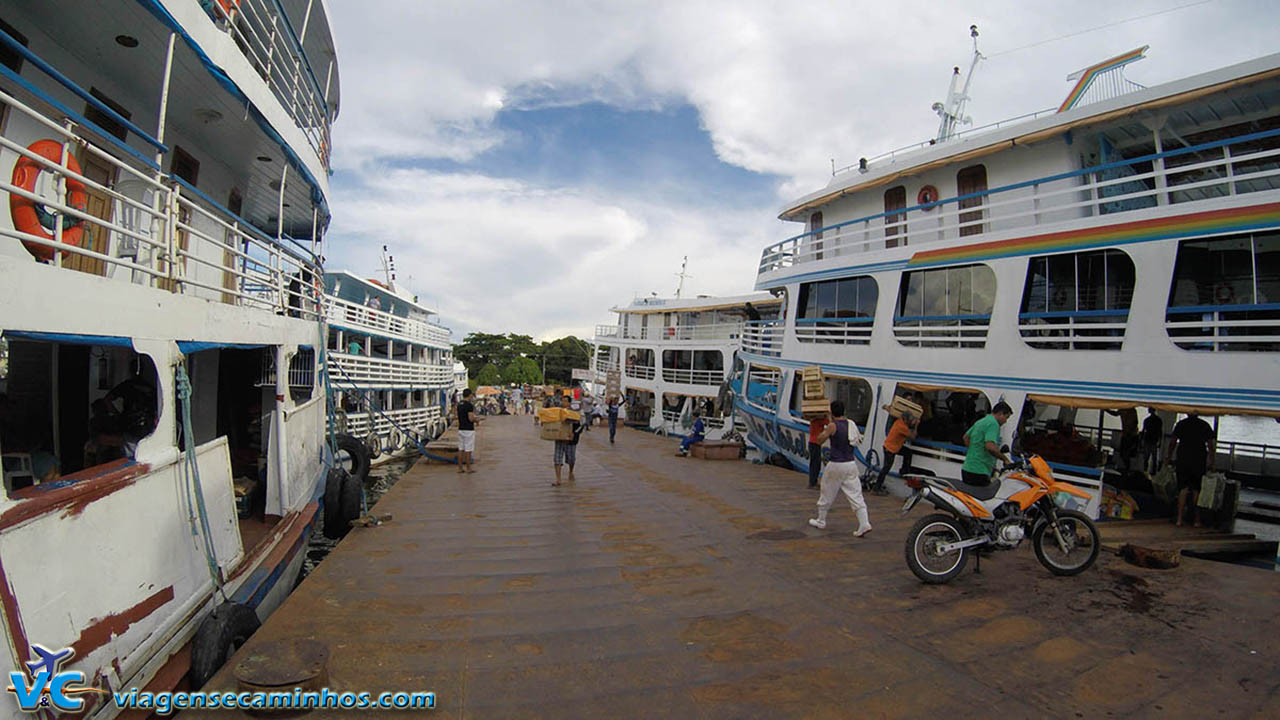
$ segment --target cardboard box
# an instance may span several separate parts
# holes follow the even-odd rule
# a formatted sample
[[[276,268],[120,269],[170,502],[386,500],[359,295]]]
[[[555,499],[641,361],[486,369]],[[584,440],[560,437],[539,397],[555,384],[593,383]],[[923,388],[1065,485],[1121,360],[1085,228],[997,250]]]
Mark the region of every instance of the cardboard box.
[[[581,419],[580,414],[574,410],[557,407],[543,408],[538,410],[538,418],[540,423],[558,423],[566,421],[577,421]]]
[[[540,438],[544,440],[556,441],[557,440],[572,440],[574,436],[572,426],[572,422],[567,421],[561,422],[545,422],[540,425]]]

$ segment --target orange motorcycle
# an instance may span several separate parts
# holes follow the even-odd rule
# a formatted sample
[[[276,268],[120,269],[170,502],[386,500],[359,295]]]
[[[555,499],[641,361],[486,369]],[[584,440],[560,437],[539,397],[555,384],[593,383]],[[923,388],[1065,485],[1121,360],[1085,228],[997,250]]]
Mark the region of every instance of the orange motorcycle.
[[[990,550],[1014,550],[1029,534],[1037,559],[1054,575],[1073,576],[1094,565],[1100,550],[1100,537],[1096,526],[1086,514],[1060,506],[1073,497],[1087,503],[1091,495],[1076,486],[1055,481],[1048,463],[1037,455],[1006,467],[989,486],[978,486],[931,477],[909,476],[904,481],[914,491],[902,507],[904,516],[923,499],[942,512],[925,516],[910,529],[905,546],[906,562],[914,574],[925,583],[936,584],[948,582],[963,570],[972,552]]]

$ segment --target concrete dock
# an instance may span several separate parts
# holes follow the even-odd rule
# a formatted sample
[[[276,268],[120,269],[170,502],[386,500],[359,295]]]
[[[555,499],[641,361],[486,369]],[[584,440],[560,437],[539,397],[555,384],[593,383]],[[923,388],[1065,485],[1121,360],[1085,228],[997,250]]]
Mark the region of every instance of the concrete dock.
[[[329,646],[329,687],[338,690],[428,690],[436,692],[439,718],[855,718],[934,717],[1069,718],[1280,718],[1280,573],[1185,558],[1175,570],[1142,570],[1105,551],[1095,568],[1075,578],[1055,578],[1036,562],[1028,543],[1014,552],[997,553],[945,586],[923,586],[905,566],[905,531],[925,510],[901,518],[899,498],[869,497],[874,532],[854,539],[854,516],[841,497],[822,532],[808,526],[816,496],[801,473],[739,461],[704,461],[674,457],[675,440],[623,428],[611,447],[606,428],[594,428],[579,445],[576,483],[550,488],[552,444],[540,440],[529,416],[488,418],[479,428],[476,473],[462,476],[452,466],[417,464],[373,509],[394,516],[387,525],[353,530],[205,689],[235,689],[230,668],[256,644],[297,637],[319,639]]]

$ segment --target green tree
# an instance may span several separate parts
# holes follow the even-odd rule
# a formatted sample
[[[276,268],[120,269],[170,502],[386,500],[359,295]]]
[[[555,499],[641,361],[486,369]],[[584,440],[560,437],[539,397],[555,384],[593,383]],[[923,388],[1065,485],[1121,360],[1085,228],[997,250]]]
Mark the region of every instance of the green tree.
[[[506,383],[525,384],[523,383],[539,384],[543,382],[542,373],[537,361],[529,357],[517,357],[508,364],[502,371],[502,382]]]
[[[478,385],[496,385],[501,383],[502,378],[497,366],[492,363],[489,363],[484,365],[476,376],[476,381]]]
[[[571,372],[573,368],[585,369],[589,367],[589,344],[573,336],[569,336],[544,343],[539,351],[545,364],[545,377],[547,382],[555,382],[568,385],[571,381]]]
[[[508,354],[506,336],[499,334],[474,332],[467,335],[463,342],[454,347],[454,357],[465,364],[471,377],[477,377],[481,368],[488,364],[499,366],[505,365],[511,358]]]

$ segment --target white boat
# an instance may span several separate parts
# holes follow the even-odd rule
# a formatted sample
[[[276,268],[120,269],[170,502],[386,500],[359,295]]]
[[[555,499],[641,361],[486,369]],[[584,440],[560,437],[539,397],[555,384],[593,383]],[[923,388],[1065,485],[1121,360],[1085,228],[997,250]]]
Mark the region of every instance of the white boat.
[[[384,257],[385,281],[363,278],[347,271],[325,272],[325,312],[328,322],[328,356],[331,369],[330,380],[335,397],[334,430],[362,440],[375,463],[418,452],[418,444],[432,441],[443,432],[455,385],[455,369],[450,330],[436,322],[439,313],[421,304],[416,296],[398,284]]]
[[[166,690],[200,682],[293,587],[326,485],[325,391],[316,383],[326,336],[319,310],[320,242],[328,220],[329,130],[338,108],[338,78],[328,8],[324,1],[49,0],[7,4],[0,12],[0,188],[11,210],[0,219],[0,387],[6,397],[0,443],[4,459],[4,492],[0,496],[0,609],[4,638],[0,675],[33,678],[34,668],[83,672],[86,685],[103,690]],[[119,712],[103,693],[85,693],[85,715],[109,718]],[[40,667],[37,648],[74,650],[71,659]],[[0,717],[26,716],[8,692]]]
[[[690,431],[693,410],[701,411],[709,439],[719,439],[733,429],[732,411],[721,389],[727,379],[745,325],[752,311],[765,322],[776,318],[781,301],[767,292],[739,296],[683,298],[638,298],[628,305],[610,309],[619,315],[616,325],[596,325],[591,362],[596,387],[603,387],[610,371],[617,371],[626,402],[626,421],[668,434],[683,435]]]
[[[874,468],[888,427],[886,405],[896,394],[920,393],[926,409],[912,467],[956,479],[965,449],[959,443],[970,422],[1003,399],[1014,411],[1002,435],[1014,448],[1045,455],[1060,476],[1093,492],[1088,509],[1096,518],[1104,475],[1138,465],[1121,457],[1125,425],[1151,413],[1163,420],[1164,442],[1179,416],[1196,410],[1207,416],[1280,416],[1280,54],[1147,88],[1122,76],[1145,47],[1084,69],[1060,107],[965,133],[955,133],[965,97],[954,77],[948,103],[934,106],[943,119],[938,138],[837,171],[827,186],[787,204],[779,217],[806,225],[803,232],[764,249],[755,287],[786,298],[782,320],[753,323],[743,334],[737,408],[750,426],[751,439],[803,469],[809,462],[796,369],[817,364],[826,372],[828,397],[841,399],[863,432],[859,458]],[[1219,442],[1217,468],[1261,479],[1280,476],[1279,425],[1270,422],[1269,438],[1252,442]]]

